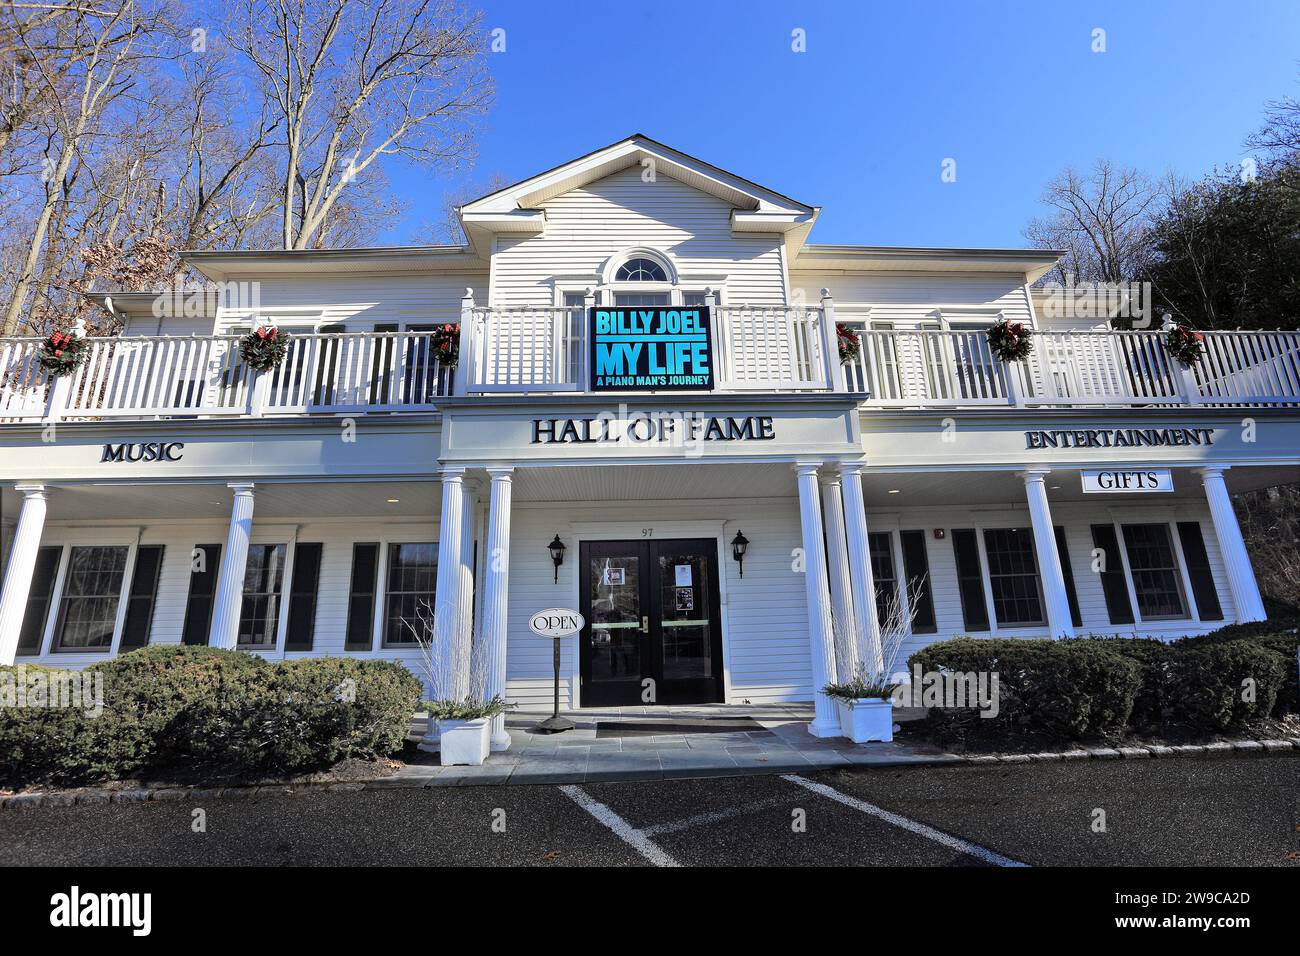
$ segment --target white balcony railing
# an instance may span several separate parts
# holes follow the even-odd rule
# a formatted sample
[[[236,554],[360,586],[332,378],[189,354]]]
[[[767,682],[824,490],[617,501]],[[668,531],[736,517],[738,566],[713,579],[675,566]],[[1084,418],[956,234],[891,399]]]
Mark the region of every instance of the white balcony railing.
[[[496,309],[477,307],[467,310],[470,321],[468,340],[462,340],[462,360],[467,363],[466,391],[473,393],[586,391],[588,373],[585,310],[583,306]],[[717,389],[729,391],[825,390],[834,372],[827,366],[822,309],[779,306],[733,306],[713,309]]]
[[[1158,331],[1032,332],[1033,350],[1024,362],[1002,363],[991,354],[983,330],[872,330],[859,325],[860,354],[844,370],[847,390],[866,393],[866,404],[883,407],[948,407],[996,405],[1148,407],[1166,405],[1246,406],[1300,404],[1300,332],[1205,332],[1201,360],[1187,368],[1171,358]]]
[[[237,336],[91,338],[89,359],[72,374],[52,379],[38,366],[39,338],[0,339],[0,421],[77,419],[225,417],[431,410],[450,394],[586,392],[587,348],[581,307],[502,310],[470,307],[463,312],[460,368],[453,370],[436,362],[431,332],[295,334],[284,364],[269,373],[252,372],[239,357]],[[1204,356],[1189,369],[1171,359],[1158,332],[1034,332],[1034,349],[1026,362],[1002,363],[990,353],[983,331],[870,329],[850,322],[862,345],[858,357],[844,365],[839,362],[826,304],[815,308],[728,307],[716,310],[714,329],[717,392],[728,394],[805,391],[856,394],[866,407],[901,408],[1006,406],[1047,407],[1300,406],[1300,332],[1206,332]]]
[[[0,419],[120,418],[261,416],[292,414],[409,411],[435,408],[439,398],[451,393],[452,372],[436,362],[429,332],[293,335],[284,362],[274,371],[258,373],[240,358],[237,336],[181,336],[88,338],[89,356],[72,374],[51,379],[38,365],[41,339],[0,339]]]

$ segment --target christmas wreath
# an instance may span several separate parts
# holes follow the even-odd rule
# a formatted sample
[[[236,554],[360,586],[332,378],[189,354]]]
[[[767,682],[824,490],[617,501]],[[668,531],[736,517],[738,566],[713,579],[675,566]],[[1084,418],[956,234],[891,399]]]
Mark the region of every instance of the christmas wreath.
[[[39,357],[39,364],[50,376],[59,376],[72,373],[84,363],[89,353],[89,345],[83,337],[74,333],[66,332],[55,332],[48,337],[43,344]]]
[[[1025,360],[1032,352],[1033,344],[1025,324],[1003,320],[995,323],[986,330],[988,344],[994,355],[1004,362]]]
[[[1167,330],[1165,338],[1165,345],[1170,354],[1183,365],[1189,367],[1197,363],[1204,353],[1204,335],[1186,324],[1177,324]]]
[[[267,371],[277,368],[283,361],[287,353],[289,338],[289,334],[273,327],[260,327],[245,335],[240,341],[240,355],[247,364],[257,371]]]
[[[857,330],[844,323],[836,323],[836,334],[839,357],[842,364],[848,364],[856,360],[860,354],[861,348],[861,340]]]
[[[433,354],[441,366],[452,370],[457,366],[459,358],[460,328],[458,324],[444,324],[434,329],[432,337]]]

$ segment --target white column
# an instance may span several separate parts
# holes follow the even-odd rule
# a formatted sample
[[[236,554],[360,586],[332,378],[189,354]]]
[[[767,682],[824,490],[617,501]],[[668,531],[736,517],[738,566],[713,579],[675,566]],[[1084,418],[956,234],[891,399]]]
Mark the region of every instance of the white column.
[[[0,665],[14,664],[47,510],[47,493],[43,484],[18,484],[15,489],[22,494],[23,498],[3,580],[3,589],[0,593]]]
[[[1250,560],[1223,476],[1224,467],[1207,467],[1199,470],[1209,506],[1214,527],[1237,615],[1237,621],[1244,622],[1266,620],[1266,615],[1262,599]]]
[[[858,659],[864,663],[871,674],[880,674],[884,667],[869,547],[868,528],[862,484],[862,465],[857,463],[841,464],[840,469],[855,620],[858,644]]]
[[[451,699],[456,695],[459,672],[463,667],[456,659],[460,607],[462,566],[461,562],[464,507],[463,467],[447,467],[440,470],[441,502],[433,634],[429,651],[432,673],[428,675],[431,683],[429,690],[432,699]],[[439,751],[441,737],[435,723],[431,718],[419,748],[428,751]]]
[[[818,468],[822,462],[801,462],[796,464],[801,520],[809,626],[810,652],[815,715],[808,732],[819,737],[839,736],[840,730],[837,710],[833,702],[823,693],[824,684],[835,680],[835,661],[821,510],[818,492]]]
[[[254,483],[231,483],[227,485],[233,491],[233,501],[227,539],[222,554],[208,644],[213,647],[232,649],[237,647],[247,555],[249,547],[254,507]]]
[[[840,475],[828,472],[821,476],[822,503],[824,515],[832,615],[832,635],[835,653],[836,672],[842,680],[846,680],[856,672],[858,657],[857,649],[858,639],[851,585],[850,563],[845,532],[845,518]]]
[[[477,482],[467,481],[463,484],[460,557],[458,587],[459,603],[456,636],[459,649],[456,660],[465,662],[458,678],[458,697],[469,697],[483,689],[474,686],[473,647],[474,558]]]
[[[485,649],[486,671],[486,697],[505,696],[507,663],[508,579],[510,552],[510,537],[513,467],[491,467],[487,469],[491,479],[485,568],[483,630],[481,637]],[[492,721],[492,751],[503,751],[509,748],[511,741],[505,726],[505,715],[500,715]]]
[[[1054,638],[1069,637],[1073,635],[1072,619],[1044,480],[1050,469],[1044,468],[1030,468],[1020,473],[1025,485],[1050,636]]]

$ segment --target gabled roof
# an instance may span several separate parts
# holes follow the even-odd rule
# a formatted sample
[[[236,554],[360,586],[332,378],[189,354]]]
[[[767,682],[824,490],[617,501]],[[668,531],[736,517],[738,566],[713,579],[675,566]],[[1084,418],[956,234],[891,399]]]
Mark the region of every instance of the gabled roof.
[[[642,135],[638,133],[460,206],[461,222],[475,249],[483,256],[489,248],[491,235],[502,233],[539,234],[545,226],[545,212],[540,206],[550,199],[627,169],[652,162],[656,171],[717,198],[733,207],[732,227],[735,232],[786,233],[786,243],[796,248],[804,242],[819,212],[819,207],[807,205]]]

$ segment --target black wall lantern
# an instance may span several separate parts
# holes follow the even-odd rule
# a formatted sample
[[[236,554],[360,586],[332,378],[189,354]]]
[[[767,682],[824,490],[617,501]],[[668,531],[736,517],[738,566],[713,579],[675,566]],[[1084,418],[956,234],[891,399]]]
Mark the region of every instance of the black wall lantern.
[[[740,576],[743,578],[743,562],[749,542],[742,532],[738,531],[737,535],[731,542],[732,551],[734,560],[738,563]]]
[[[556,534],[552,542],[548,545],[548,549],[555,568],[555,583],[558,583],[558,571],[564,560],[564,554],[566,547],[557,534]]]

